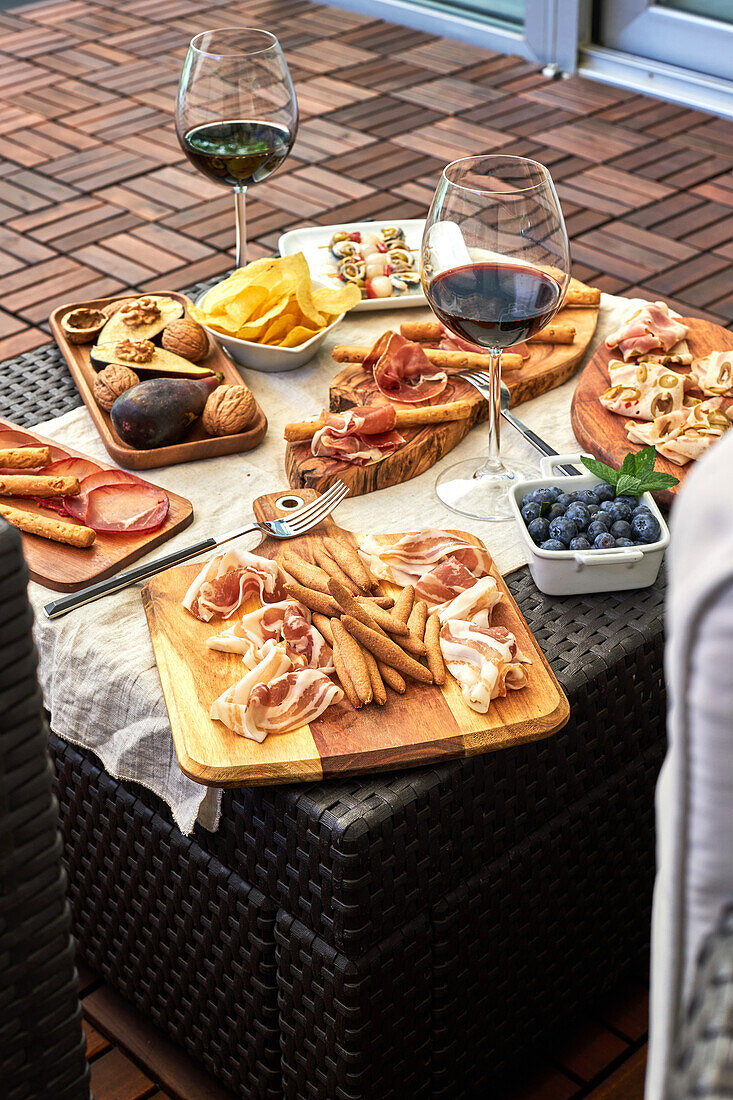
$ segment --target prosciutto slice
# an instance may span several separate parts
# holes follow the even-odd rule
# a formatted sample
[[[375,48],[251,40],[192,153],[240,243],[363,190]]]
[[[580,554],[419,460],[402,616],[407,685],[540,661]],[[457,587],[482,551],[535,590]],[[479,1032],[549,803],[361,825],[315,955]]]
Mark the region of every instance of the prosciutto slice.
[[[77,497],[64,497],[64,512],[98,532],[115,533],[129,533],[153,530],[162,525],[169,512],[169,499],[165,491],[142,481],[136,484],[130,482],[100,485],[89,492],[82,492]]]
[[[376,536],[366,536],[362,541],[359,551],[366,564],[378,579],[391,580],[401,585],[416,584],[424,575],[433,571],[435,566],[451,556],[476,578],[488,574],[491,564],[491,558],[486,549],[469,542],[461,536],[448,531],[433,529],[421,531],[407,534],[395,541],[386,542]]]
[[[277,563],[246,551],[231,550],[214,558],[204,565],[190,586],[182,601],[183,606],[199,619],[208,622],[214,617],[229,618],[236,612],[248,595],[257,592],[263,603],[275,603],[283,599],[285,594],[283,577]]]
[[[694,380],[705,395],[711,397],[718,396],[733,397],[733,351],[713,352],[701,359],[694,361],[690,370],[690,377]]]
[[[241,654],[246,667],[253,668],[262,658],[262,651],[267,641],[280,641],[286,611],[290,608],[300,609],[304,615],[309,614],[294,601],[286,600],[275,603],[267,604],[243,616],[239,622],[233,624],[220,633],[207,639],[207,648],[214,650]]]
[[[480,713],[487,713],[492,700],[506,695],[508,690],[519,690],[529,682],[524,664],[532,663],[519,649],[514,635],[502,627],[482,627],[466,621],[452,619],[444,622],[440,632],[441,651],[448,669],[460,685],[464,700],[468,706]]]
[[[677,411],[683,407],[686,383],[685,377],[661,365],[644,362],[637,364],[625,364],[618,361],[610,361],[609,370],[612,386],[598,397],[602,405],[610,411],[641,420],[652,420],[659,416]]]
[[[686,326],[670,316],[668,308],[664,302],[652,302],[639,309],[614,332],[607,337],[605,344],[607,348],[618,347],[624,360],[643,358],[647,353],[660,349],[666,353],[687,335],[688,330]]]
[[[431,610],[450,601],[456,596],[473,585],[476,579],[473,573],[455,557],[449,556],[440,562],[422,576],[416,586],[415,599],[425,601]]]
[[[502,594],[493,576],[485,576],[475,581],[473,585],[457,595],[451,600],[433,609],[443,623],[452,620],[460,620],[470,622],[478,627],[486,628],[490,626],[493,608],[502,601]]]
[[[437,371],[428,359],[421,345],[407,340],[396,332],[388,331],[379,338],[363,362],[364,371],[373,370],[375,381],[379,391],[391,400],[409,403],[425,402],[441,394],[447,385],[447,375],[441,371]]]
[[[324,637],[310,622],[310,613],[293,601],[287,608],[283,617],[280,635],[290,649],[303,660],[307,667],[329,672],[335,671],[332,652]]]
[[[390,455],[404,442],[404,438],[394,430],[397,415],[393,405],[377,406],[358,406],[344,412],[323,414],[324,426],[314,434],[311,446],[312,454],[317,457],[334,457],[354,465],[362,466]]]

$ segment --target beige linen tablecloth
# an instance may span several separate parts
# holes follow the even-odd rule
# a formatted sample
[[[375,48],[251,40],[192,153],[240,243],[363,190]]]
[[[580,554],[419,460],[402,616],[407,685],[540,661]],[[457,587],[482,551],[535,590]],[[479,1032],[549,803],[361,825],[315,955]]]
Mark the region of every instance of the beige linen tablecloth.
[[[50,622],[41,609],[55,594],[33,582],[28,589],[36,614],[35,634],[39,655],[39,675],[53,730],[65,739],[93,751],[113,777],[137,781],[165,800],[182,832],[189,834],[197,821],[209,829],[217,829],[222,792],[193,783],[179,770],[138,586]],[[285,488],[283,426],[289,421],[315,415],[327,404],[328,382],[337,369],[329,354],[333,343],[371,344],[379,333],[405,319],[428,316],[427,310],[360,313],[342,323],[314,361],[295,372],[271,375],[242,371],[269,419],[266,441],[250,453],[150,470],[150,479],[192,500],[196,516],[192,525],[154,553],[161,554],[241,524],[251,515],[250,504],[259,495]],[[505,574],[526,562],[526,553],[513,523],[474,522],[450,512],[436,498],[433,485],[438,472],[448,464],[485,453],[487,429],[480,425],[436,466],[409,482],[343,503],[334,515],[341,526],[361,531],[404,531],[426,527],[466,529],[482,538]],[[559,388],[518,408],[519,415],[560,453],[579,449],[570,427],[570,404],[576,378]],[[37,426],[42,433],[110,464],[109,458],[84,407]],[[604,295],[595,336],[588,354],[639,302]],[[502,446],[506,453],[536,464],[539,456],[510,427],[503,425]],[[258,538],[250,535],[242,547],[253,548]]]

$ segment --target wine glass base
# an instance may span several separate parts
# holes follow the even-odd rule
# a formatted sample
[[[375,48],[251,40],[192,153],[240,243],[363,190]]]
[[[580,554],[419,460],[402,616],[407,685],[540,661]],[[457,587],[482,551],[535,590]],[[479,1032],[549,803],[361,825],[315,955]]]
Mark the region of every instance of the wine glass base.
[[[441,473],[436,482],[435,491],[441,502],[453,511],[475,520],[502,521],[512,519],[512,513],[508,495],[512,487],[520,480],[537,476],[537,470],[526,464],[502,461],[502,467],[497,471],[484,471],[480,460],[471,459],[454,464]]]

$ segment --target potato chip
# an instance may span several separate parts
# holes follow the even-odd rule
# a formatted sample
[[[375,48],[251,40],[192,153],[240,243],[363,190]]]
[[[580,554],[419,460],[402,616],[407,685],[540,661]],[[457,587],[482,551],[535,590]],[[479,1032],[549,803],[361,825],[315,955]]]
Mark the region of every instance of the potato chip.
[[[290,329],[286,336],[281,340],[279,346],[289,348],[299,346],[311,339],[322,329],[318,328],[311,328],[304,326],[297,326]]]
[[[313,290],[312,296],[314,304],[318,310],[334,317],[346,312],[361,301],[361,290],[354,284],[350,283],[340,287],[320,287]]]

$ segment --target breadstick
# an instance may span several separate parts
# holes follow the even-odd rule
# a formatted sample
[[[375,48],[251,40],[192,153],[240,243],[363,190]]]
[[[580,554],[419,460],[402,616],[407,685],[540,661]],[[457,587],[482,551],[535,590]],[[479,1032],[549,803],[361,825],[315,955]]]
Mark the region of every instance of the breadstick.
[[[473,411],[473,404],[465,399],[458,401],[406,410],[395,410],[395,425],[396,429],[453,421],[467,418]],[[286,425],[284,431],[284,440],[292,442],[301,442],[312,438],[315,433],[323,427],[325,422],[322,417],[317,420],[291,423]]]
[[[324,546],[341,567],[362,590],[366,592],[374,588],[376,583],[359,556],[358,552],[351,544],[329,536],[323,539]]]
[[[50,461],[50,448],[45,446],[37,447],[7,448],[0,448],[0,468],[25,469],[34,469],[48,465]]]
[[[371,601],[366,606],[368,613],[377,625],[381,627],[383,631],[401,637],[409,634],[406,622],[399,618],[394,613],[394,608],[390,611],[381,608],[376,601]],[[364,597],[356,597],[356,601],[363,607],[366,605],[363,603]]]
[[[426,668],[407,654],[394,642],[366,626],[362,622],[350,615],[346,615],[341,618],[343,624],[350,634],[366,648],[370,650],[378,660],[390,665],[404,675],[423,683],[432,683],[432,673]]]
[[[352,682],[342,654],[337,644],[333,645],[333,656],[335,669],[348,700],[355,709],[360,709],[363,704]]]
[[[428,666],[433,675],[434,683],[439,686],[444,685],[446,678],[446,673],[439,639],[441,624],[438,614],[431,614],[427,620],[424,637],[427,654]]]
[[[408,619],[407,624],[411,634],[422,640],[424,637],[426,624],[428,616],[427,604],[423,601],[416,601],[413,606]]]
[[[386,636],[386,632],[377,624],[371,613],[373,604],[362,604],[343,586],[333,579],[331,579],[329,590],[333,599],[337,602],[339,613],[344,612],[358,619],[366,626]]]
[[[61,496],[74,496],[79,494],[80,490],[79,479],[75,477],[34,475],[26,474],[11,474],[0,477],[0,496],[16,496],[49,498]]]
[[[360,647],[369,675],[371,683],[373,696],[373,701],[380,706],[385,706],[387,699],[387,694],[384,682],[380,673],[377,662],[372,653],[366,648]]]
[[[287,593],[294,599],[300,602],[310,609],[330,618],[339,615],[341,610],[338,603],[331,596],[294,582],[288,582],[285,586]]]
[[[405,623],[408,621],[413,605],[415,593],[415,589],[413,585],[409,584],[402,589],[396,600],[392,612],[393,616]]]
[[[373,604],[387,610],[393,608],[395,602],[392,597],[384,595],[371,595],[358,597],[364,601],[366,606]]]
[[[444,370],[460,372],[471,369],[487,369],[491,360],[488,355],[468,352],[460,350],[447,350],[424,347],[422,349],[430,363]],[[371,349],[363,346],[337,345],[332,349],[332,356],[336,362],[346,362],[363,363]],[[523,363],[522,355],[505,352],[502,356],[502,369],[507,370],[520,369]]]
[[[406,691],[406,682],[399,672],[391,666],[380,661],[376,660],[377,668],[384,683],[398,694],[404,694]]]
[[[324,637],[331,646],[333,646],[334,641],[330,618],[315,611],[312,615],[312,624]]]
[[[332,626],[335,644],[339,652],[354,688],[362,704],[367,705],[373,700],[373,690],[369,671],[361,649],[358,643],[347,631],[339,620],[334,619]]]
[[[4,505],[0,505],[0,515],[9,523],[15,527],[30,534],[34,534],[54,541],[80,548],[89,548],[94,542],[96,537],[95,533],[91,528],[66,522],[53,518]]]
[[[309,588],[328,595],[328,585],[329,575],[322,569],[304,559],[291,550],[286,550],[281,559],[281,563],[287,572],[299,582]]]
[[[596,306],[600,304],[601,292],[599,288],[592,287],[579,283],[575,280],[571,280],[562,306],[585,307]]]
[[[313,548],[313,554],[319,567],[330,576],[337,580],[347,588],[354,594],[359,594],[361,590],[357,584],[344,571],[341,567],[322,545],[316,543]]]
[[[400,330],[401,335],[407,339],[415,342],[424,343],[439,342],[446,334],[440,322],[436,321],[412,322],[401,323]],[[565,322],[552,322],[526,342],[541,342],[553,344],[573,344],[575,336],[575,328],[572,324]]]

